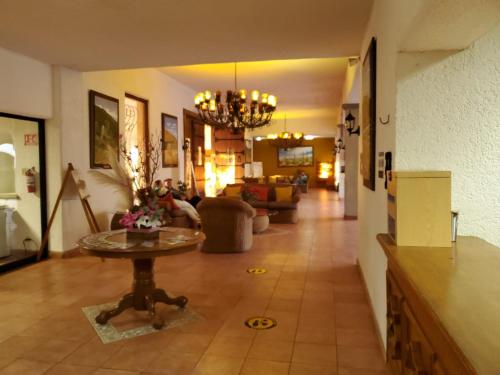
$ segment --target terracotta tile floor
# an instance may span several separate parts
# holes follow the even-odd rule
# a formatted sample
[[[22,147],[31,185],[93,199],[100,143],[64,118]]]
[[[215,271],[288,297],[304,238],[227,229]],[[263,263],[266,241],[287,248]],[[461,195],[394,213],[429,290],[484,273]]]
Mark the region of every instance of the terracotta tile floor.
[[[130,288],[131,266],[127,260],[108,260],[104,263],[92,256],[48,261],[0,276],[0,374],[62,374],[130,375],[135,374],[294,374],[337,374],[342,375],[365,374],[387,374],[356,265],[357,222],[342,220],[342,206],[334,193],[323,190],[314,190],[301,196],[299,225],[273,225],[273,230],[254,237],[254,245],[250,252],[242,254],[206,254],[196,252],[157,259],[156,265],[156,284],[175,294],[185,294],[189,299],[189,305],[206,319],[182,327],[107,345],[102,344],[81,311],[81,307],[116,300]],[[244,319],[262,314],[275,318],[279,325],[274,329],[256,332],[243,326]],[[246,273],[248,267],[264,267],[269,271],[261,276]],[[138,313],[131,313],[114,319],[137,319]]]

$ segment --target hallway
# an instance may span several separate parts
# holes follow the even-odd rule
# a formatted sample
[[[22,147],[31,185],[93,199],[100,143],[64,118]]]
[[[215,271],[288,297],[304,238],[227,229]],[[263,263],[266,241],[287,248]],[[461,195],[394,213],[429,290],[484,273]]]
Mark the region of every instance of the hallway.
[[[176,295],[185,294],[189,299],[189,307],[204,318],[199,321],[156,333],[103,345],[81,311],[82,307],[116,300],[131,287],[130,263],[125,260],[101,260],[91,257],[81,257],[43,262],[0,277],[0,374],[89,374],[112,375],[155,374],[314,374],[367,375],[386,374],[384,361],[379,346],[364,289],[356,264],[357,221],[343,221],[342,203],[335,199],[337,194],[323,190],[314,190],[302,195],[299,210],[300,222],[296,225],[273,224],[268,231],[254,237],[253,249],[243,254],[206,254],[195,252],[158,259],[156,263],[156,284]],[[277,327],[256,332],[244,326],[245,319],[262,314],[277,320]],[[132,318],[146,321],[146,312],[127,312],[116,318],[116,325],[127,326]],[[249,267],[263,267],[269,272],[254,276],[246,272]],[[158,306],[158,311],[165,311],[168,307]]]

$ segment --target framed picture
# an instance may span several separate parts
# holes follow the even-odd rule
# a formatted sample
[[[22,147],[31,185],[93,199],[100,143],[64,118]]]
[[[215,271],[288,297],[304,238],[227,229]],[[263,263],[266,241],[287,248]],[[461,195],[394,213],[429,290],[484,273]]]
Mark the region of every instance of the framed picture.
[[[177,117],[163,113],[161,114],[162,128],[162,167],[178,167],[178,122]]]
[[[362,147],[360,165],[360,172],[362,176],[364,185],[375,192],[376,134],[376,39],[372,38],[371,42],[363,62],[362,69],[362,101],[361,106],[362,113],[361,125]]]
[[[89,112],[90,132],[89,136],[90,150],[90,168],[102,168],[111,169],[111,160],[108,159],[114,154],[119,155],[119,100],[90,89],[89,94]]]
[[[301,146],[303,147],[282,148],[278,148],[278,167],[298,167],[313,166],[314,162],[313,147],[311,146]]]
[[[149,140],[149,103],[147,99],[144,99],[128,93],[125,93],[124,108],[124,132],[122,140],[125,144],[126,149],[130,151],[135,148],[146,156],[148,154]],[[149,161],[146,166],[149,167]]]

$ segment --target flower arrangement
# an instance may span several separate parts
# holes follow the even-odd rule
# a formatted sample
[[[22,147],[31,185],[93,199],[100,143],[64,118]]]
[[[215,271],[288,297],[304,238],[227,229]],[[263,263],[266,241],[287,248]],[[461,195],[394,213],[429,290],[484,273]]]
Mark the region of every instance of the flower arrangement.
[[[163,217],[164,209],[159,207],[156,200],[150,200],[147,205],[138,206],[134,206],[120,219],[119,223],[129,229],[136,228],[138,229],[145,228],[149,229],[158,227],[163,224]]]

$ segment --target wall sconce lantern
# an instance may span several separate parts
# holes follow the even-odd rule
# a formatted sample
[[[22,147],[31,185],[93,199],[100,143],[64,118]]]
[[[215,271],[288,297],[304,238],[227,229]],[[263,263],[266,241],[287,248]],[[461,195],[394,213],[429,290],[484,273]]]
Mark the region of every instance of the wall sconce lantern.
[[[343,142],[342,138],[339,138],[336,142],[334,149],[334,152],[338,154],[340,154],[341,151],[345,149],[345,144]]]
[[[349,136],[353,134],[360,135],[360,129],[359,124],[356,129],[355,126],[356,118],[351,114],[350,110],[348,114],[345,118],[345,127],[349,134]]]

